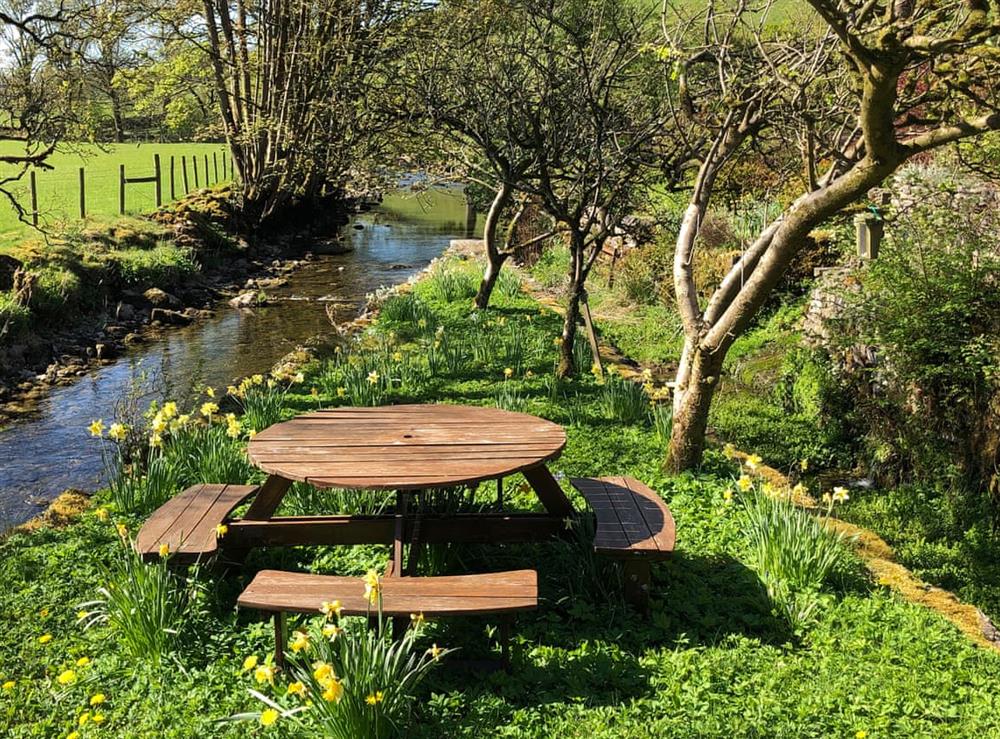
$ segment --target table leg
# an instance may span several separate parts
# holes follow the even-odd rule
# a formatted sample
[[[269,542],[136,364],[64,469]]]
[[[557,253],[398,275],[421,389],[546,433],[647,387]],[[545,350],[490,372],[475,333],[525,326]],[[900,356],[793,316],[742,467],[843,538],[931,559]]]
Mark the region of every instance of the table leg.
[[[575,515],[575,510],[556,480],[545,465],[541,465],[522,472],[525,477],[538,496],[548,513],[554,516],[567,517]]]
[[[397,491],[396,496],[395,525],[392,564],[389,576],[403,576],[403,558],[404,536],[408,495],[401,491]]]
[[[244,518],[248,520],[265,520],[270,519],[278,508],[284,496],[292,485],[292,481],[276,475],[270,475],[256,494]]]

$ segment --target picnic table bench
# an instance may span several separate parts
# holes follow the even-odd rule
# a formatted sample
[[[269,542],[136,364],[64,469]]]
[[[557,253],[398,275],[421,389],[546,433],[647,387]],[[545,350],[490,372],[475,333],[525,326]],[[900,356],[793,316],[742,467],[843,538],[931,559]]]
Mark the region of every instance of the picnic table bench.
[[[651,582],[650,562],[667,558],[673,553],[675,542],[675,523],[669,508],[658,494],[642,482],[631,477],[617,476],[598,478],[571,478],[571,483],[584,497],[594,512],[596,520],[596,532],[593,546],[596,553],[622,560],[626,600],[641,609],[647,609]]]

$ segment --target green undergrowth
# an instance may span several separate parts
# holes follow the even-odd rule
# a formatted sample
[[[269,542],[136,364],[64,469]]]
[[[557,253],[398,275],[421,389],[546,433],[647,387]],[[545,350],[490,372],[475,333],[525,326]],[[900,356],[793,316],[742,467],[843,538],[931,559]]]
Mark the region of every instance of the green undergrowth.
[[[645,618],[624,605],[615,564],[592,556],[585,522],[568,529],[567,540],[535,545],[433,547],[422,565],[422,575],[535,567],[539,572],[540,607],[515,622],[512,673],[472,674],[445,659],[419,687],[405,737],[562,736],[621,737],[940,737],[991,736],[1000,731],[999,656],[974,646],[944,619],[868,581],[848,548],[838,554],[840,575],[824,582],[821,606],[796,629],[776,606],[758,572],[734,480],[740,471],[722,455],[711,451],[702,472],[669,478],[660,469],[665,446],[648,413],[630,412],[632,400],[617,401],[593,375],[555,383],[552,376],[560,318],[513,289],[499,293],[492,309],[470,315],[466,284],[476,266],[450,265],[446,284],[426,279],[408,296],[391,298],[383,319],[356,341],[305,368],[303,376],[274,386],[282,407],[245,396],[265,381],[235,389],[243,406],[270,420],[323,406],[377,403],[436,402],[515,407],[567,426],[566,452],[551,465],[558,476],[631,474],[647,482],[669,502],[677,523],[677,552],[655,568],[651,614]],[[286,704],[287,678],[260,683],[243,667],[246,657],[264,658],[273,647],[270,626],[234,606],[236,596],[257,570],[265,567],[354,576],[386,566],[387,546],[311,547],[253,552],[244,567],[225,573],[202,567],[197,602],[160,660],[136,659],[112,624],[97,623],[84,631],[77,619],[78,604],[95,600],[122,550],[115,522],[137,531],[144,515],[112,507],[108,491],[101,491],[88,512],[70,526],[11,534],[0,545],[0,620],[0,735],[15,737],[89,736],[168,737],[307,736],[281,716],[271,726],[227,720],[261,707],[251,688]],[[429,622],[419,644],[459,650],[457,657],[497,655],[490,618]],[[377,512],[386,496],[344,494],[297,485],[283,503],[282,513]],[[488,484],[477,491],[438,492],[425,504],[437,510],[495,509],[495,489]],[[206,454],[180,425],[163,433],[164,457],[184,446],[185,469],[198,469]],[[517,475],[505,485],[506,506],[522,511],[539,507]],[[208,410],[222,421],[231,401],[217,411],[203,398],[180,404],[180,414]],[[245,441],[251,421],[238,419],[217,425],[228,437]],[[69,669],[75,678],[62,686],[57,679]],[[95,709],[88,702],[97,692],[106,697]],[[227,474],[253,476],[235,464]],[[98,730],[91,719],[98,708],[103,720]],[[563,482],[576,506],[584,504]]]

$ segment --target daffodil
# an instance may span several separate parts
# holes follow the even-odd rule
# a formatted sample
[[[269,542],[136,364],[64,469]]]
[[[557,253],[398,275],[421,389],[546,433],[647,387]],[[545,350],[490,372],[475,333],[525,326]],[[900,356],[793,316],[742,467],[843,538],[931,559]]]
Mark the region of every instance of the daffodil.
[[[201,415],[207,418],[212,418],[210,417],[219,411],[219,407],[216,403],[212,402],[206,402],[201,405],[200,410]]]
[[[117,523],[116,528],[118,535],[122,538],[127,537],[129,532],[127,526],[122,523]]]
[[[89,665],[91,661],[89,657],[84,656],[77,659],[76,664],[77,667],[85,667]]]
[[[365,594],[371,604],[375,604],[378,600],[381,587],[379,577],[375,569],[370,569],[363,578],[365,585]]]
[[[78,717],[78,724],[81,728],[90,720],[91,716],[90,711],[86,711]]]
[[[153,433],[158,435],[164,433],[168,428],[168,422],[161,411],[156,414],[151,421],[150,428]]]
[[[102,419],[96,419],[88,426],[88,430],[92,437],[99,438],[103,436],[104,428],[104,424]]]
[[[102,693],[98,693],[93,695],[90,699],[89,703],[93,708],[106,702],[106,696]]]
[[[868,735],[867,731],[863,730],[858,730],[855,734],[855,739],[866,739]]]
[[[66,739],[80,739],[80,732],[75,730],[66,735]]]
[[[331,640],[333,640],[343,632],[342,628],[332,623],[327,623],[322,628],[322,632],[323,636]]]
[[[373,706],[380,703],[384,700],[384,695],[383,691],[377,691],[368,695],[365,700],[367,704]]]
[[[748,469],[752,471],[756,470],[762,462],[762,458],[756,454],[749,454],[744,461],[744,462]]]
[[[258,664],[258,657],[255,655],[251,655],[246,657],[243,663],[243,671],[249,671],[255,668]]]
[[[324,684],[324,691],[322,695],[323,699],[328,702],[339,702],[343,695],[344,690],[343,685],[340,680],[333,678]]]
[[[170,553],[170,548],[168,543],[164,543],[160,545],[158,552],[161,558],[167,558]]]
[[[742,492],[748,492],[753,486],[753,481],[749,476],[743,475],[737,480],[737,485],[738,489]]]
[[[736,455],[736,450],[733,444],[727,442],[723,449],[723,453],[726,458],[731,459]]]
[[[264,380],[263,375],[259,374],[256,374],[251,377],[251,383],[254,385],[259,385],[263,384]]]
[[[299,681],[296,681],[289,684],[286,691],[287,695],[304,695],[306,691],[305,684]]]
[[[293,637],[293,638],[289,645],[293,652],[297,653],[308,648],[310,642],[307,633],[300,631],[295,631]]]
[[[227,388],[227,394],[231,396],[238,397],[241,395],[240,389],[234,385],[229,385]]]
[[[210,386],[209,386],[205,388],[205,393],[207,397],[214,399],[216,395],[214,388]]]
[[[733,495],[733,491],[730,489],[726,489],[723,493],[723,499],[726,504],[732,504],[734,496]]]
[[[229,413],[226,418],[227,426],[227,435],[231,438],[235,439],[240,436],[242,429],[241,422],[236,418],[235,414]]]
[[[848,490],[844,487],[838,487],[840,486],[834,488],[833,492],[832,497],[833,502],[837,503],[841,503],[846,502],[849,498]]]
[[[260,721],[261,725],[268,727],[274,724],[279,719],[279,712],[272,708],[270,708],[263,711],[260,717]]]
[[[68,685],[74,683],[77,679],[77,673],[71,669],[67,669],[58,675],[57,682],[61,685]]]
[[[328,662],[319,661],[313,664],[313,675],[316,680],[322,684],[331,679],[336,677],[333,668]]]
[[[161,413],[164,419],[169,420],[177,416],[178,412],[178,408],[177,403],[173,401],[170,401],[165,403],[161,411]]]
[[[504,370],[504,377],[506,378],[510,378],[513,374],[514,370],[510,367],[506,367]]]
[[[51,634],[46,633],[38,637],[38,643],[43,645],[49,643],[53,638]]]
[[[411,623],[415,626],[420,627],[425,621],[424,613],[420,612],[421,613],[411,613],[410,615]]]
[[[103,508],[98,508],[95,512],[95,516],[99,521],[106,522],[109,518],[109,513],[107,509],[102,507]]]
[[[150,447],[155,448],[161,448],[163,444],[162,434],[155,433],[150,436],[149,443]]]
[[[831,505],[833,501],[833,495],[829,492],[825,492],[822,496],[822,502],[828,505]]]
[[[0,687],[5,691],[9,691],[13,690],[16,686],[16,682],[13,680],[6,680]]]
[[[257,683],[262,684],[266,682],[272,684],[274,681],[274,668],[269,665],[258,665],[254,672],[254,677]]]
[[[124,424],[117,422],[111,424],[108,431],[108,438],[109,438],[115,441],[123,441],[127,436],[127,428]]]
[[[398,351],[397,351],[392,354],[392,359],[397,362],[400,362],[402,359],[402,353]]]
[[[339,600],[329,601],[330,602],[324,601],[321,605],[320,611],[328,618],[335,616],[339,618],[343,610],[343,607]]]
[[[809,460],[805,458],[802,458],[799,463],[800,470],[803,472],[807,471],[809,468]]]
[[[808,495],[808,489],[805,485],[800,482],[795,485],[791,490],[792,496],[797,498],[801,498]]]
[[[222,538],[227,534],[228,530],[228,526],[225,524],[218,524],[215,528],[216,538]]]
[[[336,389],[336,394],[338,398],[343,398],[346,394],[346,388],[341,386]]]
[[[106,719],[104,715],[100,713],[96,713],[92,715],[91,721],[95,726],[99,726],[104,723]]]
[[[368,374],[367,378],[368,384],[374,385],[378,383],[380,376],[378,372],[373,370]]]
[[[443,651],[435,642],[429,650],[428,648],[427,652],[434,660],[438,660]]]

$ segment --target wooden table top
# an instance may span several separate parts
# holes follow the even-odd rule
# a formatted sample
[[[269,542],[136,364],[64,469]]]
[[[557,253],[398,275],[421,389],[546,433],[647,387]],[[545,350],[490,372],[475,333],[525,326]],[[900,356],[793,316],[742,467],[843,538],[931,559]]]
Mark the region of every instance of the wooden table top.
[[[355,489],[419,489],[460,485],[501,477],[535,467],[557,457],[565,446],[565,430],[555,423],[529,415],[495,408],[448,405],[400,405],[394,406],[325,409],[303,415],[260,432],[247,445],[251,461],[266,472],[292,480],[307,482],[316,486]]]

